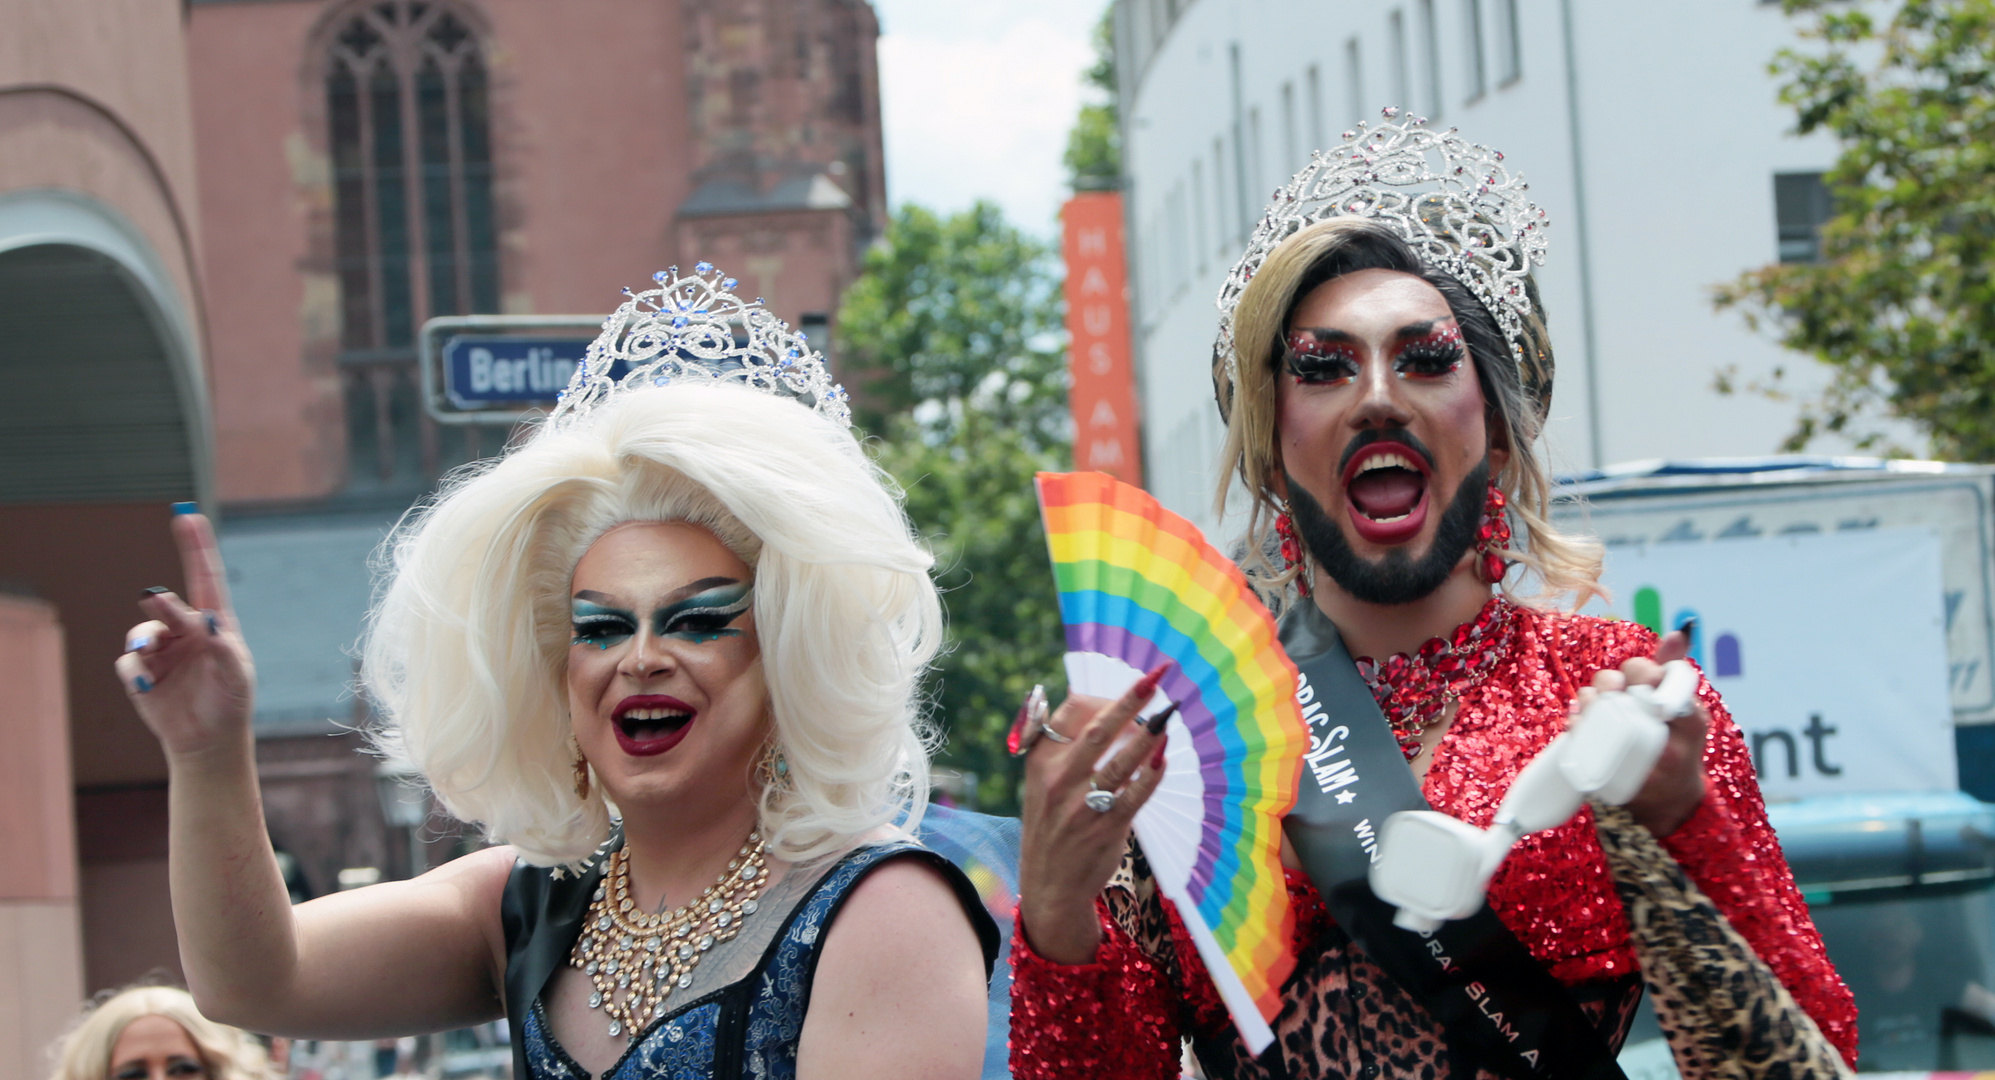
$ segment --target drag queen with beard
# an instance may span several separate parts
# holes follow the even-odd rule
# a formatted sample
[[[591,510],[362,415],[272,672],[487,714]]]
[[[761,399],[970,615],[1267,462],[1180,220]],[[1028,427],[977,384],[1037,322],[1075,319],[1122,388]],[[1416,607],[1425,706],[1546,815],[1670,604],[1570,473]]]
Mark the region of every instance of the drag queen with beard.
[[[205,1014],[261,1032],[353,1040],[436,1031],[508,1016],[517,1079],[976,1077],[997,930],[962,872],[907,838],[926,805],[928,767],[917,685],[941,639],[941,614],[929,564],[891,490],[850,433],[845,397],[801,338],[703,264],[689,277],[667,276],[613,313],[553,415],[502,458],[455,477],[395,530],[363,655],[365,690],[386,723],[378,742],[415,765],[446,809],[499,842],[410,880],[338,893],[291,908],[263,825],[250,724],[254,679],[207,522],[193,514],[175,520],[187,565],[188,602],[158,589],[117,668],[169,759],[171,893],[187,981]]]
[[[1252,501],[1246,569],[1282,616],[1284,645],[1303,627],[1345,645],[1363,682],[1354,688],[1378,734],[1382,770],[1406,768],[1429,806],[1484,828],[1511,782],[1596,690],[1658,681],[1659,662],[1684,655],[1684,635],[1561,612],[1597,592],[1598,548],[1560,534],[1546,518],[1550,482],[1537,445],[1550,398],[1552,362],[1530,266],[1542,260],[1544,218],[1492,152],[1409,120],[1359,132],[1298,175],[1273,204],[1222,291],[1214,380],[1228,428],[1226,488],[1237,476]],[[1303,873],[1294,842],[1283,845],[1297,959],[1269,1049],[1256,1059],[1236,1033],[1182,922],[1151,880],[1128,823],[1158,782],[1159,738],[1129,722],[1152,690],[1142,682],[1120,702],[1069,698],[1029,744],[1011,1034],[1015,1074],[1028,1080],[1078,1076],[1155,1079],[1178,1076],[1183,1039],[1208,1077],[1401,1077],[1561,1075],[1476,1046],[1459,1015],[1452,1026],[1381,959],[1413,935],[1369,916],[1341,885],[1327,896]],[[1628,810],[1744,939],[1739,955],[1758,958],[1847,1060],[1855,1057],[1855,1016],[1771,833],[1740,731],[1707,683]],[[1490,883],[1488,934],[1510,941],[1517,961],[1498,973],[1551,988],[1532,1008],[1571,1011],[1575,1030],[1598,1047],[1590,1064],[1565,1075],[1607,1076],[1643,989],[1636,945],[1589,810],[1563,826],[1522,839]],[[1526,573],[1543,589],[1531,603],[1512,593]]]

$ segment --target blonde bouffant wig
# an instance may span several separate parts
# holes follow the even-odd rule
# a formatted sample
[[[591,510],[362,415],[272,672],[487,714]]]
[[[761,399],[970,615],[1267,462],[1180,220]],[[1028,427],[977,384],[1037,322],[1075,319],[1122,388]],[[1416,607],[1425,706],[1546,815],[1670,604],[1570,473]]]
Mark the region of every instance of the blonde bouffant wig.
[[[168,986],[142,984],[104,995],[89,1005],[53,1049],[52,1080],[108,1080],[115,1063],[112,1058],[118,1040],[132,1022],[148,1016],[161,1016],[176,1023],[188,1036],[197,1051],[209,1080],[270,1080],[264,1049],[243,1031],[204,1018],[188,991]]]
[[[1543,587],[1535,597],[1554,604],[1563,598],[1575,609],[1599,592],[1602,552],[1597,543],[1560,532],[1549,519],[1552,481],[1538,447],[1550,388],[1551,352],[1543,321],[1534,313],[1526,324],[1521,342],[1535,371],[1543,373],[1542,386],[1526,387],[1510,345],[1483,304],[1457,279],[1424,264],[1412,247],[1383,224],[1361,217],[1335,217],[1298,230],[1271,253],[1239,296],[1234,318],[1238,386],[1228,376],[1227,356],[1214,355],[1215,390],[1228,425],[1217,501],[1223,514],[1230,485],[1238,478],[1251,499],[1247,552],[1260,587],[1276,593],[1287,587],[1302,570],[1302,566],[1274,567],[1263,539],[1282,508],[1276,486],[1283,470],[1276,426],[1277,374],[1289,321],[1298,303],[1319,285],[1361,269],[1386,269],[1418,276],[1439,290],[1457,319],[1482,388],[1492,445],[1507,448],[1510,457],[1495,481],[1504,492],[1516,529],[1513,544],[1500,554],[1536,573]],[[1532,285],[1533,308],[1543,310]]]
[[[608,529],[626,522],[687,522],[707,528],[754,571],[753,605],[777,746],[789,769],[766,780],[760,801],[761,831],[776,854],[791,861],[827,854],[896,819],[912,829],[927,804],[929,740],[917,688],[941,641],[941,612],[928,553],[916,539],[891,485],[845,428],[798,403],[734,384],[676,385],[627,391],[559,426],[542,425],[504,457],[454,478],[432,503],[409,514],[382,547],[382,578],[363,649],[362,685],[385,722],[376,745],[415,764],[446,809],[538,865],[572,864],[590,855],[609,836],[612,812],[598,785],[578,796],[564,676],[571,629],[570,582],[582,553]]]

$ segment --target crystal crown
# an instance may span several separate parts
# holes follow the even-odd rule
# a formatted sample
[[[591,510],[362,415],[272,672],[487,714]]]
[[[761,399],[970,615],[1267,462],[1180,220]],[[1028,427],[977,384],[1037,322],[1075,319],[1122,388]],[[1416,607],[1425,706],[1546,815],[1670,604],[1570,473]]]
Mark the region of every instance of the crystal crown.
[[[1545,261],[1547,214],[1525,196],[1529,186],[1503,166],[1504,154],[1463,139],[1454,128],[1436,133],[1421,116],[1401,118],[1402,110],[1388,106],[1383,124],[1343,132],[1341,144],[1326,153],[1322,150],[1275,195],[1243,255],[1226,277],[1216,301],[1220,314],[1216,351],[1224,360],[1229,382],[1239,382],[1232,319],[1241,293],[1272,251],[1303,228],[1338,216],[1355,216],[1377,221],[1409,243],[1422,260],[1460,280],[1487,307],[1510,345],[1527,393],[1543,404],[1550,400],[1550,358],[1533,342],[1529,325],[1535,310],[1529,273]]]
[[[653,276],[658,287],[640,292],[624,291],[628,299],[608,317],[547,421],[558,426],[574,422],[616,395],[637,388],[688,383],[733,382],[802,403],[843,426],[851,425],[850,405],[845,390],[832,380],[822,353],[812,349],[804,335],[776,317],[759,297],[750,303],[733,294],[738,281],[724,276],[708,262],[699,262],[691,275],[681,275],[676,265]]]

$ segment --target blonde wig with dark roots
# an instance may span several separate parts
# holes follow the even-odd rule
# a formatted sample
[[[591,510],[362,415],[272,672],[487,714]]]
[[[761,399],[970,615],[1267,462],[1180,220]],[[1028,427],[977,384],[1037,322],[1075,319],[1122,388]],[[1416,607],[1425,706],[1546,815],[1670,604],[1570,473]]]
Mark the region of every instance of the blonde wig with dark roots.
[[[1323,283],[1363,269],[1385,269],[1417,276],[1439,290],[1457,320],[1482,387],[1493,445],[1508,448],[1509,459],[1495,480],[1505,493],[1514,525],[1514,543],[1501,554],[1535,573],[1543,587],[1531,598],[1550,604],[1567,603],[1575,609],[1600,592],[1601,551],[1596,542],[1563,534],[1548,519],[1552,481],[1537,446],[1548,401],[1535,400],[1525,389],[1510,345],[1483,304],[1458,279],[1424,264],[1410,246],[1384,225],[1359,217],[1336,217],[1304,228],[1275,248],[1240,295],[1234,316],[1239,386],[1231,385],[1225,356],[1214,356],[1215,392],[1228,425],[1217,504],[1223,514],[1230,488],[1236,477],[1250,495],[1247,554],[1256,584],[1268,594],[1282,593],[1304,569],[1301,565],[1276,567],[1270,558],[1267,537],[1274,517],[1284,510],[1276,486],[1283,472],[1277,427],[1277,375],[1289,322],[1301,300]],[[1540,370],[1552,368],[1548,336],[1541,318],[1533,313],[1523,334]],[[1533,308],[1542,310],[1533,286]]]
[[[165,985],[138,985],[98,995],[51,1050],[54,1064],[50,1080],[109,1080],[116,1044],[130,1023],[149,1016],[159,1016],[174,1022],[186,1033],[199,1055],[210,1080],[271,1080],[267,1056],[255,1039],[238,1029],[209,1020],[200,1013],[192,996],[185,990]]]
[[[795,861],[837,851],[885,823],[918,823],[929,791],[928,736],[917,688],[941,641],[941,612],[928,553],[916,539],[892,486],[847,430],[799,403],[735,385],[681,385],[629,391],[560,427],[543,425],[505,456],[452,479],[434,502],[406,516],[382,548],[383,576],[363,648],[363,687],[385,722],[376,745],[415,764],[446,808],[537,865],[571,864],[588,856],[609,836],[612,811],[598,785],[578,796],[564,673],[572,635],[570,590],[573,569],[587,548],[608,529],[628,521],[688,522],[708,529],[754,571],[754,610],[777,747],[789,768],[766,779],[760,800],[761,832],[778,856]]]

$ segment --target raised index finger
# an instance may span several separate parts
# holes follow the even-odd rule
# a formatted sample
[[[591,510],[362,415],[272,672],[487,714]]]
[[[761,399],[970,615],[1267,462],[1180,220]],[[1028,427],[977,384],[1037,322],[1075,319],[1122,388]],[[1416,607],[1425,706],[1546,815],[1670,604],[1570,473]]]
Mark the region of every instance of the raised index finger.
[[[226,574],[211,525],[205,514],[176,514],[172,523],[173,533],[181,555],[187,588],[187,599],[194,608],[215,612],[226,623],[233,624],[233,613],[228,592]]]

